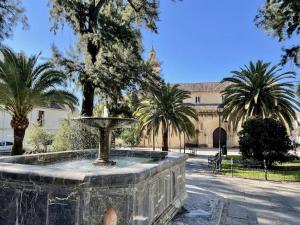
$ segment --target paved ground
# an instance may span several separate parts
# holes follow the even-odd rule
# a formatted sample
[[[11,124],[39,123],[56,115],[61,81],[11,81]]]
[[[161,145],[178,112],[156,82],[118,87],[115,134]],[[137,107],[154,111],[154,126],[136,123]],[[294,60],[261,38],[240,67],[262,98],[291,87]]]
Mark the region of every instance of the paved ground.
[[[192,186],[195,191],[197,189],[203,191],[199,194],[203,194],[204,190],[209,194],[213,193],[219,196],[226,198],[228,203],[225,208],[225,212],[227,215],[227,220],[222,224],[230,225],[257,224],[284,225],[300,225],[300,183],[286,183],[250,180],[220,176],[215,176],[207,171],[207,154],[191,158],[187,162],[186,176],[188,188]]]

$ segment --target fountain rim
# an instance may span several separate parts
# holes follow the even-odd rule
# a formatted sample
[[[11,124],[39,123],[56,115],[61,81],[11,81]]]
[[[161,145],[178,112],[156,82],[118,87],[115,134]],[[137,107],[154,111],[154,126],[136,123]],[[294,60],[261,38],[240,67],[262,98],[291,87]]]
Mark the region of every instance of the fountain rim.
[[[90,186],[102,184],[111,185],[119,185],[125,182],[134,184],[139,182],[154,174],[159,173],[179,162],[183,163],[187,160],[188,156],[182,153],[168,152],[165,159],[145,164],[137,164],[130,166],[125,170],[123,169],[99,170],[99,172],[93,172],[75,171],[58,168],[47,168],[40,165],[21,164],[17,162],[11,162],[15,159],[26,157],[31,157],[51,155],[58,157],[65,154],[72,154],[96,151],[96,149],[88,149],[86,150],[77,150],[52,153],[43,153],[28,155],[4,157],[0,159],[0,176],[8,179],[21,180],[30,180],[33,182],[41,182],[46,184],[67,185],[76,185],[80,184]],[[130,152],[135,151],[152,154],[155,152],[151,151],[127,150],[116,150],[115,151]]]

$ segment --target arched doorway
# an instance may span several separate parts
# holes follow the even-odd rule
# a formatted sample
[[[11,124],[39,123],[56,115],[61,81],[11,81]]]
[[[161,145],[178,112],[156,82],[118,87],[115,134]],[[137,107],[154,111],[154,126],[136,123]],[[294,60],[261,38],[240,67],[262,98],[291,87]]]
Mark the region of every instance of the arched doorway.
[[[222,128],[218,128],[214,130],[213,135],[213,147],[215,148],[219,148],[219,129],[221,129],[220,136],[220,140],[221,146],[228,144],[227,143],[227,135],[226,131]]]

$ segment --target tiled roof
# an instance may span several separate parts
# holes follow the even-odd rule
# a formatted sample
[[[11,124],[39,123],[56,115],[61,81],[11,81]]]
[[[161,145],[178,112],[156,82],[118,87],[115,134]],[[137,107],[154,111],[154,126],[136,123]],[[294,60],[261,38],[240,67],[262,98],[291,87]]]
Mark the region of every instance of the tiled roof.
[[[214,91],[218,92],[223,90],[228,86],[228,82],[223,83],[217,82],[204,82],[202,83],[180,83],[178,84],[180,89],[192,92],[195,91],[201,91],[205,92]]]

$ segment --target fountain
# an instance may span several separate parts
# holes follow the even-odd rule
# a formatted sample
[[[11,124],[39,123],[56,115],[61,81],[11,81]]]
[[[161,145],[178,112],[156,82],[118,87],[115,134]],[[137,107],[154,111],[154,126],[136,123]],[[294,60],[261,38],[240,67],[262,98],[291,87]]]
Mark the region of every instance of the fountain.
[[[111,132],[115,128],[132,124],[136,121],[132,119],[110,118],[105,108],[104,117],[94,118],[82,117],[74,120],[78,122],[98,129],[100,133],[99,149],[77,150],[18,156],[9,156],[0,158],[0,224],[11,225],[136,225],[160,225],[167,224],[181,207],[186,196],[185,183],[185,162],[188,156],[177,153],[169,153],[157,151],[127,150],[111,150],[110,145]]]
[[[111,135],[113,130],[117,128],[124,127],[132,124],[136,122],[136,120],[134,119],[121,118],[113,117],[109,117],[109,115],[108,110],[106,106],[104,106],[102,117],[82,117],[74,119],[73,120],[87,125],[99,129],[99,144],[98,157],[94,162],[95,165],[105,165],[109,164],[113,165],[117,162],[110,160],[111,144]]]

